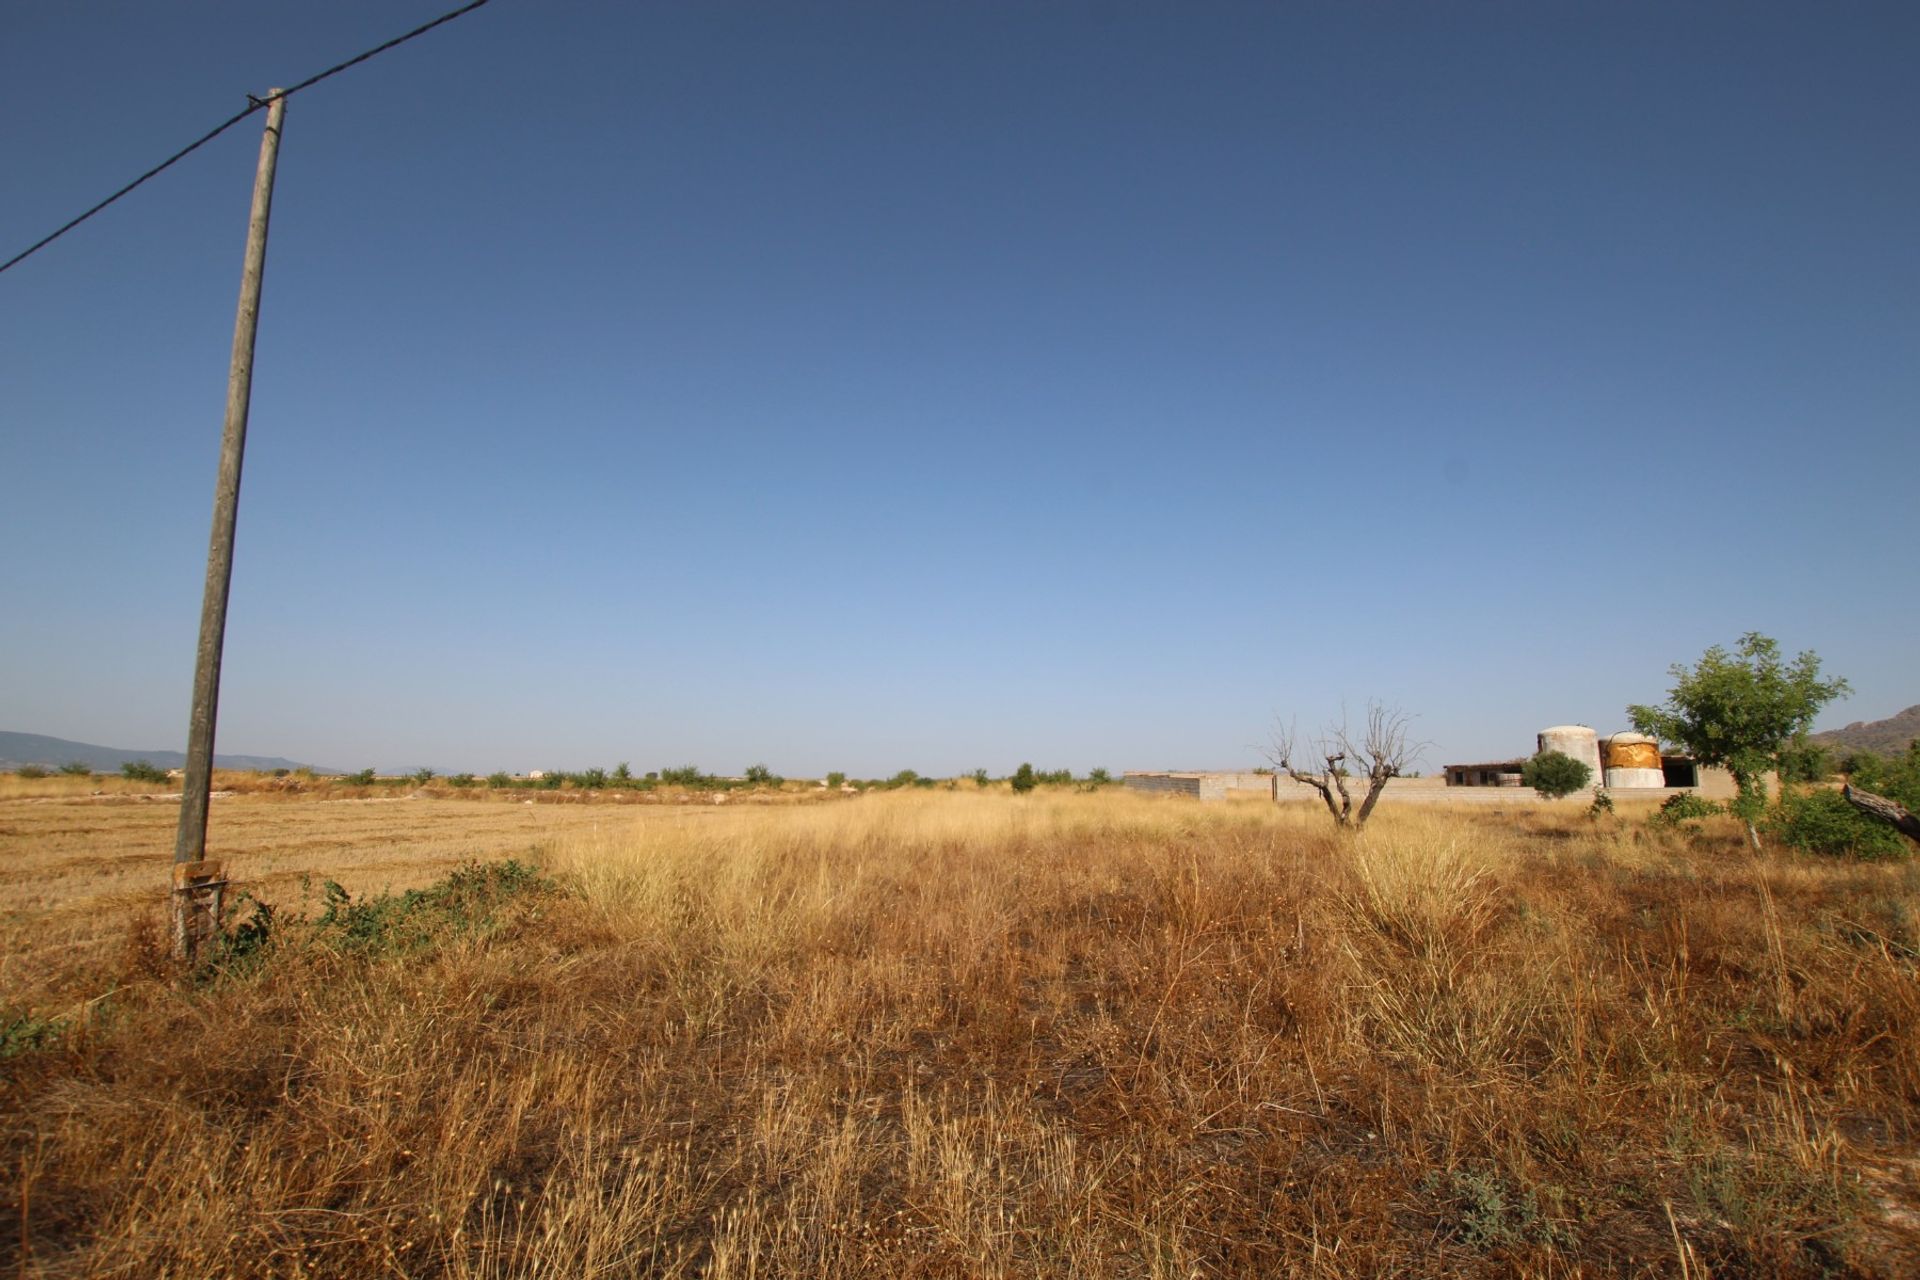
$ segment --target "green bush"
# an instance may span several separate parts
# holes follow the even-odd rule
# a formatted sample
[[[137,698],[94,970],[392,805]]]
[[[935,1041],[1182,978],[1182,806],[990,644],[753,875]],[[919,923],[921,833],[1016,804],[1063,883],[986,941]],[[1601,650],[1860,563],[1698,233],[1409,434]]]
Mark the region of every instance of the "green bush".
[[[837,789],[846,783],[846,774],[841,771],[831,771],[826,775],[825,782],[829,788]]]
[[[423,786],[433,781],[436,776],[435,771],[428,767],[422,767],[413,772],[411,779],[415,784]]]
[[[168,779],[167,773],[153,765],[148,761],[143,759],[122,763],[121,770],[124,777],[131,780],[150,783],[165,783]]]
[[[33,780],[43,779],[49,776],[49,771],[43,766],[32,764],[18,766],[16,773],[21,779]]]
[[[356,773],[343,776],[342,780],[347,784],[359,786],[370,786],[376,781],[375,771],[371,768],[366,768]]]
[[[1590,820],[1597,820],[1603,816],[1611,816],[1615,811],[1615,804],[1610,794],[1603,788],[1598,788],[1595,793],[1587,815]]]
[[[772,773],[769,767],[762,763],[757,763],[747,767],[744,776],[745,780],[749,785],[758,786],[778,786],[784,781]]]
[[[435,884],[398,895],[389,893],[356,901],[337,882],[324,883],[325,912],[313,923],[317,932],[340,949],[373,954],[411,953],[426,950],[447,936],[491,934],[500,924],[499,911],[512,899],[542,896],[556,891],[556,886],[531,865],[512,860],[500,863],[465,865]]]
[[[625,761],[617,763],[610,776],[612,782],[623,786],[633,782],[633,777],[629,763]]]
[[[664,768],[659,773],[660,781],[668,784],[696,788],[708,786],[714,781],[693,764],[676,768]]]
[[[1870,860],[1905,857],[1910,852],[1906,843],[1893,828],[1854,809],[1837,790],[1821,789],[1798,794],[1783,794],[1768,817],[1767,828],[1787,844],[1817,854]]]
[[[1108,769],[1097,767],[1090,770],[1087,776],[1087,782],[1093,787],[1112,785],[1113,779]]]
[[[463,772],[448,777],[449,784],[457,788],[467,788],[473,786],[476,780],[475,775]]]
[[[1676,827],[1727,812],[1724,806],[1689,791],[1682,791],[1668,797],[1649,821],[1664,826]]]
[[[1014,773],[1011,779],[1012,790],[1017,794],[1023,794],[1033,791],[1037,784],[1037,778],[1031,763],[1023,762]]]
[[[1809,783],[1824,781],[1832,775],[1836,764],[1831,747],[1803,741],[1790,744],[1780,751],[1778,773],[1781,781]]]
[[[503,771],[497,771],[487,776],[486,783],[491,788],[506,788],[513,785],[513,778]]]
[[[91,776],[91,767],[84,763],[75,761],[61,765],[59,771],[63,775],[72,776]]]
[[[605,770],[596,767],[567,775],[567,780],[582,789],[595,790],[604,788],[607,784],[608,778]]]
[[[1914,812],[1920,812],[1920,741],[1916,741],[1902,754],[1889,757],[1867,752],[1857,752],[1844,763],[1844,769],[1854,787],[1892,799]]]
[[[884,785],[889,788],[898,788],[916,785],[920,780],[920,775],[914,769],[903,769],[887,781]]]
[[[1586,786],[1592,778],[1592,769],[1588,764],[1556,751],[1543,751],[1525,763],[1522,773],[1522,783],[1548,799],[1562,798]]]

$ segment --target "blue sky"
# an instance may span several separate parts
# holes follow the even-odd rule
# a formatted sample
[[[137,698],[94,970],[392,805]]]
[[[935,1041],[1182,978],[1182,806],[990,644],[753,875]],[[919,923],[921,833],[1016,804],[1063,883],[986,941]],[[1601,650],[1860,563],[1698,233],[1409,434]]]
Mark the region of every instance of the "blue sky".
[[[1415,713],[1428,767],[1520,751],[1550,722],[1624,728],[1624,704],[1661,698],[1669,664],[1760,629],[1855,685],[1821,723],[1885,716],[1920,699],[1912,575],[1920,406],[1920,10],[1910,5],[633,5],[500,1],[291,100],[276,194],[227,648],[219,746],[346,767],[770,766],[785,773],[1192,767],[1254,762],[1276,712],[1308,726],[1379,697]],[[0,727],[142,748],[181,744],[256,127],[251,120],[0,280]],[[13,6],[0,45],[0,256],[8,256],[244,104],[441,12],[442,3],[75,4]]]

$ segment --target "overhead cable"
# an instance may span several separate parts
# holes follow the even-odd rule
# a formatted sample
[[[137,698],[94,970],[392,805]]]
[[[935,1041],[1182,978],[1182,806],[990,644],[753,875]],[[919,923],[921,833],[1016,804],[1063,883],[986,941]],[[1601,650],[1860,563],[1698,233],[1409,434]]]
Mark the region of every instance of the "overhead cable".
[[[43,238],[0,265],[1,274],[75,228],[243,120],[277,100],[291,96],[483,6],[490,0],[473,0],[461,7],[264,98],[248,95],[250,105]]]

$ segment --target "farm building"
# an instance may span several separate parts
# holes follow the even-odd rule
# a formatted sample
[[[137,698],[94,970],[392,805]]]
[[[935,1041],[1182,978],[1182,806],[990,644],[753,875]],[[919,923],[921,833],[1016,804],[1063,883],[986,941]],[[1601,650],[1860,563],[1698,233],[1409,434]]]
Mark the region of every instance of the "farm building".
[[[1737,789],[1724,769],[1701,766],[1688,754],[1661,752],[1658,741],[1640,733],[1622,732],[1603,738],[1587,725],[1561,725],[1544,729],[1536,737],[1536,751],[1559,751],[1587,764],[1592,771],[1591,786],[1604,786],[1610,790],[1647,792],[1685,790],[1716,798],[1732,797]],[[1442,775],[1448,787],[1522,787],[1521,774],[1528,756],[1496,761],[1445,765]]]
[[[1273,776],[1268,773],[1188,771],[1127,771],[1123,776],[1123,786],[1130,790],[1151,793],[1192,795],[1202,800],[1225,800],[1230,791],[1255,791],[1272,795],[1274,786]]]

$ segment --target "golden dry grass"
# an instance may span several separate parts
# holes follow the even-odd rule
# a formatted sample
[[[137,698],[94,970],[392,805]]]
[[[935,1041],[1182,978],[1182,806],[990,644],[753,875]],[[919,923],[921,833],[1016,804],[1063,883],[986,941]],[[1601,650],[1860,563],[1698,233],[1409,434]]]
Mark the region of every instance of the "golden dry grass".
[[[778,810],[233,799],[215,805],[216,846],[285,907],[304,868],[365,888],[425,882],[464,854],[538,853],[556,888],[505,898],[488,929],[454,928],[404,952],[360,951],[295,925],[258,961],[184,985],[154,960],[151,922],[172,810],[150,804],[0,804],[9,892],[43,897],[10,920],[3,1000],[70,1023],[55,1042],[5,1061],[7,1214],[0,1264],[38,1275],[776,1276],[1913,1275],[1920,1056],[1915,868],[1749,857],[1731,829],[1688,838],[1558,810],[1384,809],[1360,838],[1339,838],[1312,808],[1099,795],[913,792]],[[96,893],[77,863],[114,857]],[[74,913],[67,950],[40,944]]]

